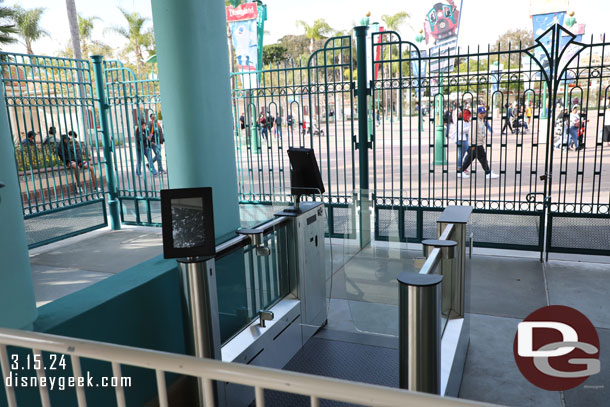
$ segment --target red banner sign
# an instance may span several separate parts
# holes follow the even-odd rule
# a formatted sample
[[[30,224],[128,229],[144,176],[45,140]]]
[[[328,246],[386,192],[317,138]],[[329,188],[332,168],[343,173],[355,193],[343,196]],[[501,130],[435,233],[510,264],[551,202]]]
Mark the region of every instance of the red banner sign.
[[[228,6],[226,7],[227,17],[227,22],[257,19],[257,3],[245,3],[235,8]]]

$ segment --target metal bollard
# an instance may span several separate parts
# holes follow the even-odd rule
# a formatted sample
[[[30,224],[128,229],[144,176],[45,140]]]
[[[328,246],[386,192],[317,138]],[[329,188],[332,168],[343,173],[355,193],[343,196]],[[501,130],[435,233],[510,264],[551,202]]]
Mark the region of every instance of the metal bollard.
[[[400,388],[416,391],[440,394],[441,357],[440,353],[441,345],[441,284],[443,276],[435,274],[421,274],[409,272],[403,272],[398,276],[399,288],[399,384]]]

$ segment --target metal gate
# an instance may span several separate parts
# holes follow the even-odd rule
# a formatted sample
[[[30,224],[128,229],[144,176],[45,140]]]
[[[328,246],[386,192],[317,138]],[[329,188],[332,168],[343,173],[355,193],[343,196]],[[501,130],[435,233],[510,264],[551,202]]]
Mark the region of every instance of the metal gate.
[[[97,125],[92,82],[91,66],[90,61],[2,52],[0,56],[3,87],[9,121],[10,133],[14,146],[28,245],[31,248],[106,226],[107,218],[104,194],[106,179],[102,165],[104,161],[101,138]],[[74,161],[74,166],[70,165],[71,157]]]
[[[120,214],[122,223],[140,225],[161,226],[160,202],[160,190],[168,187],[167,170],[163,145],[164,141],[160,100],[159,84],[157,79],[140,79],[131,69],[124,67],[120,61],[103,61],[108,120],[114,158],[114,168],[117,190],[117,198],[120,203]]]
[[[473,219],[476,245],[489,247],[605,254],[610,254],[609,185],[603,182],[603,174],[610,171],[607,164],[610,147],[602,139],[603,124],[610,125],[610,113],[606,119],[608,73],[604,63],[605,44],[577,44],[572,34],[560,26],[554,26],[535,40],[534,46],[523,49],[519,47],[477,49],[441,56],[424,56],[414,43],[402,40],[396,32],[374,33],[368,48],[372,56],[371,107],[376,118],[373,134],[373,195],[376,239],[419,242],[423,239],[434,238],[439,211],[448,205],[472,205],[475,209]],[[455,128],[465,132],[464,108],[472,113],[471,129],[486,123],[492,130],[484,130],[483,146],[491,170],[499,177],[488,178],[481,166],[473,160],[468,178],[462,177],[460,148],[452,137]],[[575,97],[579,101],[576,113],[584,115],[589,110],[581,137],[585,150],[568,150],[569,139],[562,135],[571,126],[557,117],[559,107],[573,107]],[[444,117],[448,105],[463,114]],[[424,76],[425,65],[439,67],[437,72]],[[476,142],[472,130],[468,136],[471,146]],[[476,115],[479,106],[487,107],[484,114]],[[507,119],[509,106],[515,114]]]
[[[356,113],[354,108],[352,40],[348,35],[329,39],[323,48],[313,53],[306,66],[290,61],[262,71],[240,72],[232,75],[232,92],[239,199],[242,204],[268,204],[272,216],[272,203],[290,202],[290,177],[287,151],[289,147],[311,147],[315,150],[327,191],[322,198],[327,206],[330,222],[329,233],[334,236],[348,237],[355,235],[354,194],[357,181],[356,172],[358,165],[354,146]]]

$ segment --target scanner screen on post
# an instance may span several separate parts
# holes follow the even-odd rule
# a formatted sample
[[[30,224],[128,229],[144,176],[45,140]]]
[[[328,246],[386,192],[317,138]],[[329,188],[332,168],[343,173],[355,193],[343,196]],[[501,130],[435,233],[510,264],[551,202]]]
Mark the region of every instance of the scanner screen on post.
[[[206,238],[204,219],[203,200],[200,198],[184,198],[180,199],[172,199],[172,229],[174,248],[190,248],[204,246]]]
[[[212,191],[210,187],[199,187],[197,188],[171,189],[161,190],[161,208],[162,218],[163,252],[165,258],[203,258],[215,256],[215,236]]]

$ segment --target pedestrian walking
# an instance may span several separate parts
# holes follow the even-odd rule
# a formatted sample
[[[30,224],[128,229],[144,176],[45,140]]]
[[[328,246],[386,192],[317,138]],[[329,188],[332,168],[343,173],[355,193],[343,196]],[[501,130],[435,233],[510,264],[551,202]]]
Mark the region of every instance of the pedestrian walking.
[[[486,108],[480,105],[477,110],[477,121],[474,127],[474,145],[471,145],[464,159],[462,166],[462,173],[466,172],[474,159],[476,158],[481,164],[485,172],[487,179],[494,179],[500,177],[490,169],[487,159],[487,155],[484,146],[486,142],[486,137],[489,132],[490,137],[493,131],[491,127],[485,123]],[[465,177],[463,173],[461,177]]]
[[[507,126],[509,128],[512,134],[516,133],[514,131],[511,123],[513,118],[513,111],[512,104],[506,103],[505,108],[503,119],[504,122],[501,131],[503,134]]]
[[[150,171],[155,175],[157,175],[157,172],[154,167],[154,163],[151,152],[150,136],[146,125],[146,121],[142,119],[139,127],[136,127],[135,132],[135,139],[137,160],[136,169],[136,175],[141,176],[141,171],[143,156],[146,157]]]
[[[572,150],[576,150],[579,145],[578,138],[581,125],[581,116],[579,112],[579,105],[574,105],[570,114],[569,119],[569,127],[568,131],[569,137],[568,147]]]
[[[462,165],[464,157],[468,150],[469,146],[471,119],[472,114],[469,109],[464,109],[455,115],[455,124],[452,129],[451,134],[451,140],[456,142],[457,150],[457,157],[456,161],[458,177],[465,178],[469,178],[468,171],[462,171]]]
[[[265,115],[262,111],[257,122],[259,126],[261,134],[261,138],[267,141],[267,120]]]

